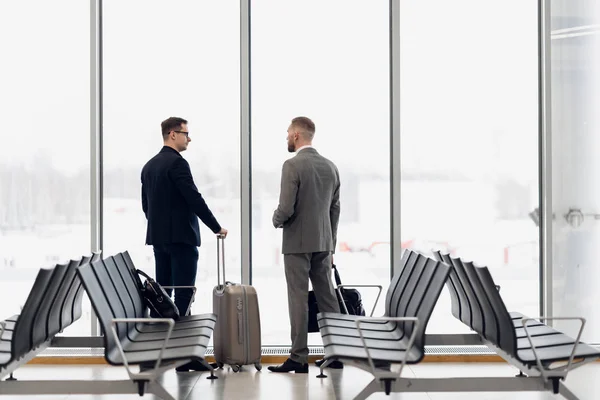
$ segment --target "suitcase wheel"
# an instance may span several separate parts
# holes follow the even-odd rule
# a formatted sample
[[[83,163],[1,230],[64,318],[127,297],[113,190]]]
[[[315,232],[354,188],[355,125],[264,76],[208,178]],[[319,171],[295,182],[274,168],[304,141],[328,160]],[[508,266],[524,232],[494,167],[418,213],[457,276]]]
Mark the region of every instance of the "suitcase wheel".
[[[239,365],[233,364],[235,365],[231,365],[231,368],[234,373],[236,373],[240,371],[241,369],[241,365]]]
[[[255,363],[254,365],[257,371],[261,371],[262,370],[262,366],[261,363]]]

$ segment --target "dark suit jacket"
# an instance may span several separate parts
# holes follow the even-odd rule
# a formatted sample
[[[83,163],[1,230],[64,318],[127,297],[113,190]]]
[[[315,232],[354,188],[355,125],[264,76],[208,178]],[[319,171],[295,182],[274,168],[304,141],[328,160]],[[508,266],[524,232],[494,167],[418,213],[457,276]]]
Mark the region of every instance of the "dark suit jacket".
[[[146,244],[151,245],[158,245],[176,243],[184,243],[196,246],[201,245],[198,217],[216,234],[220,231],[221,227],[207,205],[194,183],[188,162],[175,150],[165,145],[158,154],[148,161],[142,170],[141,176],[142,188],[142,207],[148,221],[147,225]]]

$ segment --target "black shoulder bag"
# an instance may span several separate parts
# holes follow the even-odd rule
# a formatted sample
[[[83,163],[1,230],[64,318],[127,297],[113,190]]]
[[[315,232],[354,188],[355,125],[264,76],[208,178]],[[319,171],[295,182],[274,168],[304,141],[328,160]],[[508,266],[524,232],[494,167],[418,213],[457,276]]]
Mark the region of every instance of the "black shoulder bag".
[[[161,318],[170,318],[176,321],[181,317],[177,307],[161,285],[144,272],[137,268],[137,273],[145,277],[146,281],[142,284],[141,291],[146,304],[150,309],[152,311]]]
[[[341,313],[345,314],[347,309],[349,315],[365,316],[365,311],[362,304],[362,298],[360,293],[357,289],[341,288],[335,292],[339,303]],[[317,317],[319,311],[314,291],[310,290],[308,298],[309,317],[308,320],[308,332],[319,332]],[[341,280],[337,269],[334,263],[332,267],[334,273],[334,277],[337,288],[341,285]],[[342,297],[340,299],[340,291]]]

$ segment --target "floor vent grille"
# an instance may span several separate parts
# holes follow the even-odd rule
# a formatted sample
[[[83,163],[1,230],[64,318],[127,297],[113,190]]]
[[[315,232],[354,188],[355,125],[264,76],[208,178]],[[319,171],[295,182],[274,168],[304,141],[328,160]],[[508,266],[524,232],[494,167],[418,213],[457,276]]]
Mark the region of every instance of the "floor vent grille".
[[[492,351],[486,346],[425,346],[425,354],[428,355],[492,355],[496,353]]]
[[[484,346],[426,346],[425,351],[427,355],[484,355],[495,354],[488,347]],[[49,348],[42,352],[39,356],[53,357],[51,356],[64,357],[68,356],[91,357],[104,357],[104,350],[101,348]],[[290,347],[280,346],[266,346],[262,348],[262,355],[276,356],[283,355],[288,355],[290,352]],[[324,351],[322,346],[309,346],[309,355],[323,355]],[[214,355],[213,347],[209,347],[206,352],[207,357]]]
[[[425,355],[494,355],[495,353],[486,346],[425,346]],[[46,357],[104,357],[104,348],[48,348],[39,354],[39,356]],[[276,356],[289,355],[290,351],[290,347],[278,346],[266,346],[262,348],[262,356]],[[323,355],[324,351],[322,346],[309,346],[309,355]],[[213,348],[209,347],[206,352],[206,356],[213,356],[214,352]]]

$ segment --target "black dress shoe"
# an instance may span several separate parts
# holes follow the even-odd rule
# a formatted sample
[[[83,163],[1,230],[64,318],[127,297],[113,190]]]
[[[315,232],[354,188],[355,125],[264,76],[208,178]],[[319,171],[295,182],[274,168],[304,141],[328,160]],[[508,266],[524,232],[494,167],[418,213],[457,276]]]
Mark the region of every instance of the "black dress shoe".
[[[329,368],[334,369],[343,369],[343,363],[340,361],[335,360],[326,366]],[[326,361],[323,359],[318,359],[320,360],[316,360],[315,363],[317,367],[319,367]]]
[[[391,364],[390,362],[380,361],[374,361],[374,364],[375,368],[384,370],[389,371],[391,371]]]
[[[145,371],[153,369],[156,363],[154,362],[147,362],[139,364],[140,372],[145,372]]]
[[[177,372],[186,372],[191,370],[194,371],[209,371],[211,370],[199,361],[195,360],[194,360],[175,368]],[[216,368],[217,368],[217,364],[215,363],[210,363],[211,367]]]
[[[273,372],[287,372],[304,373],[308,373],[308,364],[302,364],[298,362],[292,360],[288,358],[283,364],[276,366],[269,366],[268,369]]]

